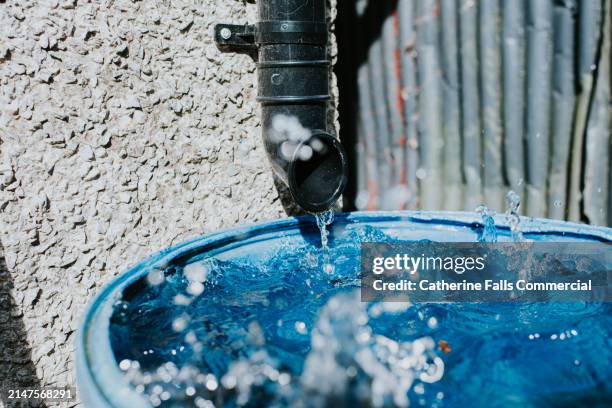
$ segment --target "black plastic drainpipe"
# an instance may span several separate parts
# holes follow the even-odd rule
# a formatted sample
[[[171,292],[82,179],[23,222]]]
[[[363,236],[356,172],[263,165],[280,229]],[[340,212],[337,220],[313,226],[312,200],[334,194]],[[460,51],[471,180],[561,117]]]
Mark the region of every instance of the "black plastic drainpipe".
[[[331,63],[327,51],[328,32],[326,0],[257,0],[260,21],[253,25],[218,24],[215,28],[215,41],[222,51],[240,52],[250,54],[258,64],[258,100],[261,104],[264,145],[274,171],[288,187],[296,203],[306,211],[320,212],[331,208],[341,195],[347,183],[347,165],[345,152],[339,141],[327,131],[327,116],[329,99],[329,72]]]

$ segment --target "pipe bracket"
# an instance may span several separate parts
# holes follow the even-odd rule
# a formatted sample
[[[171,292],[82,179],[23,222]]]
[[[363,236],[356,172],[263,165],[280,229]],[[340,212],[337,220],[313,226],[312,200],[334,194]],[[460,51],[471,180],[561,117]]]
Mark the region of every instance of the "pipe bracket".
[[[255,34],[256,30],[254,25],[247,24],[243,25],[225,24],[217,24],[215,27],[215,41],[220,51],[252,54],[257,52],[257,46],[255,43]]]

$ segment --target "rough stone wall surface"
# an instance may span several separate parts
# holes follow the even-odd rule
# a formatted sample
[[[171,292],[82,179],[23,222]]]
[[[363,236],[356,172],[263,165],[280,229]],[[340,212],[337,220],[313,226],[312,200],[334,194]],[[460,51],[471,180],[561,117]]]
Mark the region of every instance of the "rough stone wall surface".
[[[216,229],[285,215],[261,146],[258,109],[255,99],[255,64],[245,55],[221,54],[212,41],[213,25],[218,22],[248,23],[256,19],[256,6],[233,0],[98,0],[0,0],[0,255],[0,387],[15,385],[74,385],[73,358],[74,338],[84,308],[101,286],[145,256],[170,245]]]

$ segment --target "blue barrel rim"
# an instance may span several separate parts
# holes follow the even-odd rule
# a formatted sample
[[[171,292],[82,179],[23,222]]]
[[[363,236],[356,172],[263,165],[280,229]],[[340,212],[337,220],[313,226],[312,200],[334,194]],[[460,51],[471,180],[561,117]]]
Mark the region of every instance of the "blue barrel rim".
[[[99,378],[93,372],[91,356],[87,350],[90,343],[89,335],[92,328],[97,328],[92,323],[99,319],[107,323],[112,312],[112,307],[125,288],[145,276],[153,266],[166,264],[191,251],[205,252],[215,248],[220,248],[234,242],[265,233],[286,231],[300,227],[317,228],[314,216],[301,216],[261,222],[224,229],[197,237],[152,254],[106,283],[88,304],[82,318],[76,338],[76,361],[77,381],[79,388],[85,388],[85,382],[98,393],[91,397],[108,407],[151,407],[147,402],[128,385],[123,378],[113,354],[109,339],[100,339],[105,357],[97,359],[97,363],[105,361],[104,365],[119,376],[113,381],[120,381],[121,385],[119,391],[115,382],[114,398],[107,393]],[[475,229],[484,227],[481,216],[473,212],[435,211],[367,211],[336,214],[335,223],[352,224],[374,222],[396,222],[425,223]],[[612,228],[575,223],[563,221],[528,217],[521,217],[521,230],[525,237],[536,235],[553,235],[574,237],[612,243]],[[510,230],[504,214],[494,216],[496,229]]]

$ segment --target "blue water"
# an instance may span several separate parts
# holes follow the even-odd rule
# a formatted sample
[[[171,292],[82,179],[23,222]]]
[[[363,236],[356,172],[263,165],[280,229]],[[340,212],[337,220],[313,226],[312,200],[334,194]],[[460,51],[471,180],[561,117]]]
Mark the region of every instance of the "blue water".
[[[135,388],[156,406],[247,406],[422,406],[455,407],[605,406],[612,403],[612,316],[610,304],[582,303],[427,304],[365,303],[359,302],[359,242],[393,242],[399,240],[369,225],[331,233],[327,255],[334,261],[333,273],[324,272],[326,259],[316,238],[299,243],[288,239],[265,254],[224,260],[195,257],[167,267],[130,287],[115,307],[110,330],[113,349],[118,362]],[[556,236],[537,238],[559,240]]]

